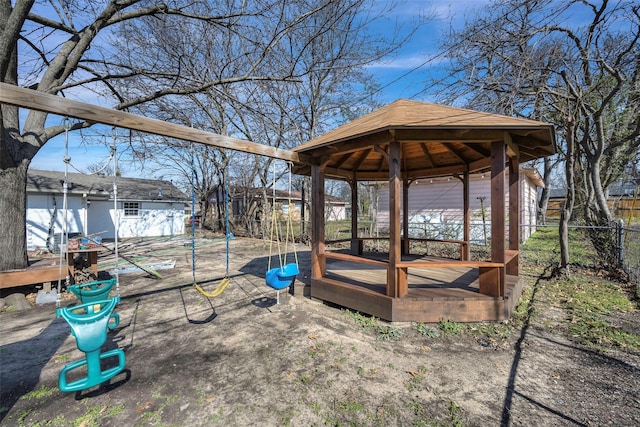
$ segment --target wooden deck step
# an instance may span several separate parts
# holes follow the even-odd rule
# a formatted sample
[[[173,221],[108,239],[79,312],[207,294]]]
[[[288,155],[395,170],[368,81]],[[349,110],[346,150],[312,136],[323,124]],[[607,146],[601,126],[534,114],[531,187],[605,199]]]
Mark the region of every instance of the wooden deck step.
[[[33,263],[26,269],[4,271],[0,273],[0,289],[12,288],[15,287],[50,282],[57,282],[60,276],[60,271],[57,258],[48,258]],[[66,266],[63,266],[62,273],[62,277],[66,277],[67,271]]]

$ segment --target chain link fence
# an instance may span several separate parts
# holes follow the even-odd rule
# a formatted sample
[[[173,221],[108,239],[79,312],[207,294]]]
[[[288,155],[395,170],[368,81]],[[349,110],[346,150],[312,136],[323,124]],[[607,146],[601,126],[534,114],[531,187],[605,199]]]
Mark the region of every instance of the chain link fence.
[[[637,291],[639,291],[638,284],[640,281],[640,227],[621,227],[622,234],[620,238],[622,250],[621,265],[624,270],[629,276],[630,280],[636,284]]]

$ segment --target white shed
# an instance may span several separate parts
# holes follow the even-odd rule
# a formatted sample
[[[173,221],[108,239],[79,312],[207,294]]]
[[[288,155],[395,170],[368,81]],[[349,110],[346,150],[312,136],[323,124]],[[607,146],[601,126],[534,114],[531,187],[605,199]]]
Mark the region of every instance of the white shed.
[[[27,243],[29,251],[39,247],[53,249],[64,229],[63,224],[67,223],[67,229],[70,234],[80,234],[85,235],[98,234],[104,239],[115,239],[115,221],[118,221],[118,238],[167,236],[185,234],[184,216],[184,208],[189,199],[169,181],[134,178],[117,177],[117,211],[114,207],[114,179],[110,176],[87,175],[75,173],[68,174],[67,210],[66,221],[63,206],[63,191],[64,173],[55,171],[29,170],[27,182]]]
[[[422,179],[414,181],[409,188],[409,231],[411,237],[424,238],[463,240],[463,186],[461,180],[454,177],[442,177],[444,178]],[[469,198],[472,215],[471,226],[471,242],[483,243],[490,238],[491,228],[491,219],[490,210],[491,204],[490,177],[482,174],[470,175]],[[520,242],[526,241],[536,229],[538,187],[544,187],[544,183],[539,173],[534,168],[521,168],[520,179]],[[379,192],[378,211],[376,217],[378,225],[382,232],[388,227],[389,218],[388,199],[388,186],[383,186]],[[508,213],[509,197],[508,187],[505,192],[505,199]]]

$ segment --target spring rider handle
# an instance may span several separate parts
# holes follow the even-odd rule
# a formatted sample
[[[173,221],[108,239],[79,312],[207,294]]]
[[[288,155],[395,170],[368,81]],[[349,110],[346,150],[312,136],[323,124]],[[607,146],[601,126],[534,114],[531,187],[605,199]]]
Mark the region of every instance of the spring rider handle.
[[[89,303],[94,303],[100,301],[109,300],[109,294],[116,283],[116,279],[114,277],[113,279],[103,280],[68,286],[67,290],[71,292],[80,300],[82,304]],[[108,328],[111,330],[115,329],[119,324],[119,315],[116,313],[112,313],[110,322],[108,324]],[[119,297],[115,296],[117,300],[116,304],[119,303]]]

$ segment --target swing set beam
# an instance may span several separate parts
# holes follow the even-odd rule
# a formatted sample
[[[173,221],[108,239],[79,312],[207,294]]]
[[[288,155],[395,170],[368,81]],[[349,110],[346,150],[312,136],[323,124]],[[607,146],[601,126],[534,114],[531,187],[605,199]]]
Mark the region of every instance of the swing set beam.
[[[206,145],[221,148],[295,162],[308,162],[304,155],[292,151],[277,148],[241,139],[204,131],[186,126],[162,121],[122,111],[73,100],[50,94],[20,87],[6,83],[0,83],[0,103],[78,119],[93,123],[97,123],[114,126]]]

